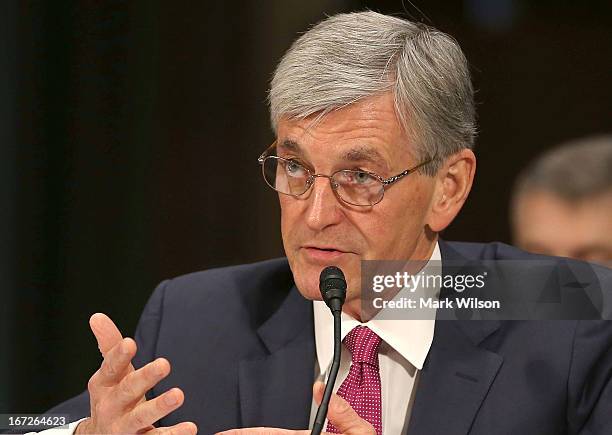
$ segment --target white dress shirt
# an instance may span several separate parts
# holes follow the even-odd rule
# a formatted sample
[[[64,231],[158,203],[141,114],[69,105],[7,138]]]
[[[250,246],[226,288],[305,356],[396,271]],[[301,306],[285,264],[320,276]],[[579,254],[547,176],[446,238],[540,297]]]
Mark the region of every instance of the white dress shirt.
[[[397,435],[407,430],[416,391],[419,374],[433,341],[435,321],[435,316],[424,320],[409,320],[395,319],[397,315],[388,315],[386,319],[381,319],[384,309],[368,323],[361,323],[343,312],[341,316],[341,336],[342,340],[355,327],[361,325],[367,326],[382,339],[379,349],[379,366],[381,382],[382,416],[383,435]],[[315,366],[315,380],[326,381],[333,356],[333,316],[323,301],[313,301],[314,312],[315,340],[317,360]],[[351,354],[344,345],[337,379],[333,389],[335,393],[348,374],[351,362]],[[435,262],[439,268],[441,257],[437,242],[428,264]],[[313,399],[311,410],[310,427],[312,428],[318,407]],[[440,290],[429,288],[426,293],[433,292],[436,298]]]

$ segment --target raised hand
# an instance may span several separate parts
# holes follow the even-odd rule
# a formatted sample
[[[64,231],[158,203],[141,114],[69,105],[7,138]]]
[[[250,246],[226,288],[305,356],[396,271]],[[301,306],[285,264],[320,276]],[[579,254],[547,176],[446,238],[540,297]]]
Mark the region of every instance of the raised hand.
[[[152,424],[181,406],[184,400],[184,393],[178,388],[173,388],[148,402],[144,394],[170,373],[170,364],[165,358],[158,358],[136,371],[131,362],[137,351],[136,342],[129,338],[123,338],[119,330],[108,316],[97,312],[90,318],[90,326],[97,340],[99,349],[104,359],[100,367],[89,380],[88,385],[91,409],[91,417],[81,422],[74,433],[81,434],[143,433],[152,434],[194,435],[197,431],[195,423],[185,422],[169,427],[155,428]]]

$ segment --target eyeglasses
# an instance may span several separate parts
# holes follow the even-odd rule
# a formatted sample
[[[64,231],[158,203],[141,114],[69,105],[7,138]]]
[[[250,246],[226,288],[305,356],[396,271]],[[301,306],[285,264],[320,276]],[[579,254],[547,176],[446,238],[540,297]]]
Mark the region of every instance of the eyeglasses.
[[[294,159],[286,159],[272,154],[277,144],[275,142],[257,159],[261,166],[264,179],[268,186],[280,193],[298,198],[309,190],[317,177],[329,178],[332,189],[337,197],[344,202],[356,206],[372,206],[382,201],[386,188],[434,160],[434,157],[423,162],[394,176],[384,179],[378,175],[367,171],[359,170],[339,170],[330,175],[316,174],[305,166]]]

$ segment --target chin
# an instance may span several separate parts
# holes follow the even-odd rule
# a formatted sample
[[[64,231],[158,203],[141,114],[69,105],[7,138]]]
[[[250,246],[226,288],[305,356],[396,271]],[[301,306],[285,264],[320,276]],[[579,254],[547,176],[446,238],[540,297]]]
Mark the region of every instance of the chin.
[[[319,281],[321,272],[326,266],[311,263],[307,261],[296,260],[290,261],[290,265],[294,278],[295,284],[302,295],[306,298],[312,300],[322,300],[319,287]],[[344,273],[347,280],[348,288],[348,297],[359,295],[360,275],[360,262],[349,261],[344,264],[336,264]]]

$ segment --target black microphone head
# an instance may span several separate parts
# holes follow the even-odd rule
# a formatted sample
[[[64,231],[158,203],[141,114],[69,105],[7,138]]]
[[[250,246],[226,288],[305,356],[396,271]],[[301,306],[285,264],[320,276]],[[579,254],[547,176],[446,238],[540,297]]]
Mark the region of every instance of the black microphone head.
[[[337,267],[333,266],[329,266],[321,271],[319,288],[323,299],[329,308],[333,311],[340,311],[346,297],[346,288],[347,286],[345,277],[342,271]]]

